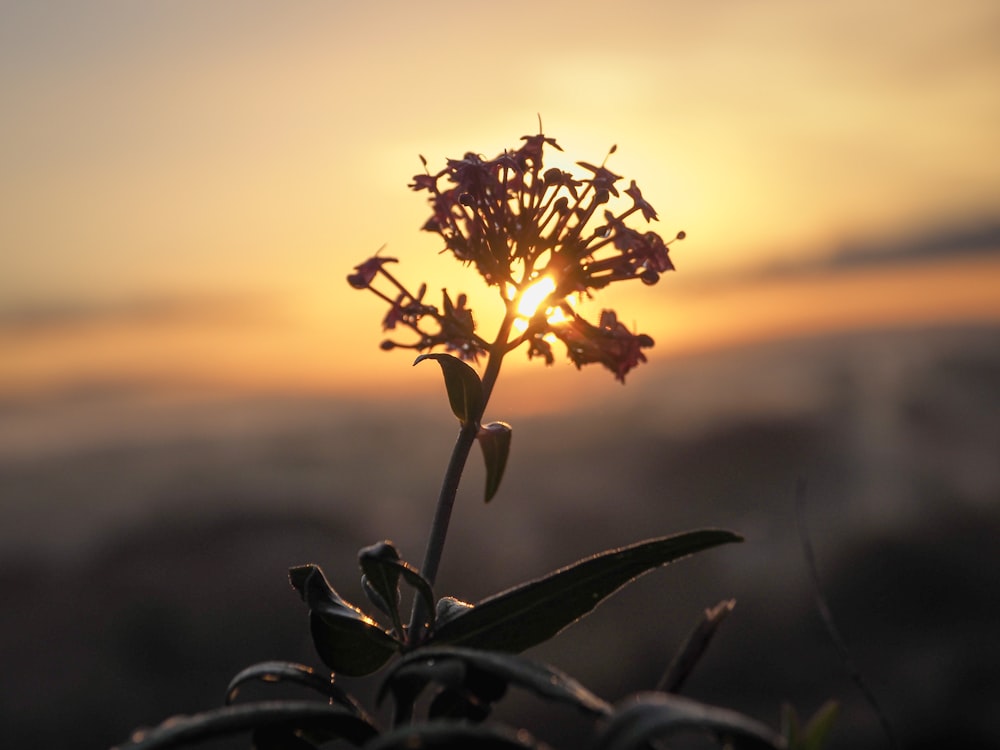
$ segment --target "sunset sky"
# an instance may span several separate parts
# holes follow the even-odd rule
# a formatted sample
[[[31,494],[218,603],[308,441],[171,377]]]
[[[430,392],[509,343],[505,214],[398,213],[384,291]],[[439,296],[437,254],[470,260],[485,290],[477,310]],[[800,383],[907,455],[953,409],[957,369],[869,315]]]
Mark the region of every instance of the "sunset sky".
[[[683,228],[689,237],[672,251],[678,270],[655,287],[632,287],[594,300],[658,342],[653,357],[770,337],[877,325],[1000,320],[1000,6],[992,0],[809,3],[786,0],[763,2],[550,2],[449,3],[221,0],[208,2],[0,0],[0,396],[11,398],[97,384],[208,384],[212,387],[369,393],[401,378],[413,355],[379,353],[381,304],[345,284],[346,273],[385,243],[406,280],[466,292],[485,323],[491,303],[474,272],[438,254],[434,236],[418,231],[427,214],[424,198],[406,188],[425,155],[433,171],[469,150],[492,157],[543,124],[572,160],[600,162],[615,143],[609,167],[637,183],[661,216],[656,229],[669,238]]]

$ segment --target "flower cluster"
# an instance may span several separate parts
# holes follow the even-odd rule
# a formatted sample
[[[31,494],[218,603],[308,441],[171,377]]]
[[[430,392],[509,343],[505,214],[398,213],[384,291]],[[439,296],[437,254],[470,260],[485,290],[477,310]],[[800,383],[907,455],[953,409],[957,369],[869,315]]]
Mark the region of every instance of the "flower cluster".
[[[411,189],[428,192],[432,212],[422,229],[437,234],[456,259],[475,267],[488,286],[497,288],[512,318],[526,292],[545,278],[552,288],[522,331],[508,340],[506,329],[501,341],[487,342],[476,334],[474,321],[463,294],[454,304],[445,291],[441,308],[424,302],[425,285],[414,295],[384,268],[395,259],[376,256],[357,266],[349,281],[354,288],[369,288],[388,302],[391,308],[382,325],[386,331],[403,324],[418,335],[412,343],[385,341],[382,348],[406,347],[423,351],[441,345],[472,361],[486,352],[502,355],[527,342],[529,357],[539,356],[552,363],[551,342],[557,339],[565,344],[569,358],[577,367],[594,362],[602,363],[622,382],[627,372],[646,359],[641,350],[654,344],[649,336],[633,333],[618,321],[614,311],[604,310],[597,326],[581,318],[571,303],[613,283],[634,279],[654,285],[663,273],[674,269],[669,254],[669,244],[653,231],[641,232],[625,224],[636,213],[648,223],[659,218],[633,181],[620,192],[617,185],[623,179],[603,165],[577,162],[586,174],[580,177],[556,167],[544,168],[543,152],[547,147],[561,151],[556,141],[541,134],[523,137],[521,146],[489,160],[473,153],[449,161],[438,173],[425,172],[414,177]],[[393,287],[391,295],[375,289],[372,282],[380,275]],[[618,212],[611,210],[612,204],[625,204]]]
[[[466,306],[466,295],[460,293],[455,304],[444,289],[442,310],[423,301],[427,286],[422,284],[416,295],[412,293],[383,267],[388,263],[399,262],[395,259],[377,255],[355,267],[355,273],[348,276],[348,281],[355,289],[368,289],[386,301],[391,307],[383,319],[383,331],[395,329],[399,323],[418,333],[418,339],[415,343],[404,344],[385,339],[380,346],[386,351],[397,347],[410,348],[422,351],[441,346],[458,354],[461,358],[474,360],[488,349],[488,343],[475,333],[475,325],[471,311]],[[371,284],[379,274],[395,288],[395,295],[391,298]],[[429,317],[434,324],[432,332],[425,330],[423,321]]]

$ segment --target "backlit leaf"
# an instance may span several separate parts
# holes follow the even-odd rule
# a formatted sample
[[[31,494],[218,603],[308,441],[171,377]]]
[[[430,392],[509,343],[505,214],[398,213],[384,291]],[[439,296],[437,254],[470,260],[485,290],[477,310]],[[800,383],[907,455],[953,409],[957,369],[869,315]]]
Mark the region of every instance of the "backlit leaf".
[[[404,632],[399,612],[399,569],[392,564],[399,562],[400,556],[390,541],[383,541],[362,549],[359,553],[359,563],[363,573],[363,581],[370,600],[389,616],[398,636]]]
[[[658,691],[674,693],[679,692],[681,688],[706,650],[721,623],[735,607],[735,599],[730,599],[721,602],[714,607],[705,610],[696,625],[674,657],[657,687]]]
[[[348,708],[364,718],[368,718],[362,706],[351,696],[335,684],[333,676],[328,673],[320,673],[308,666],[288,662],[274,661],[267,661],[245,668],[230,681],[226,691],[226,703],[229,704],[235,701],[240,690],[245,684],[253,682],[278,683],[292,683],[315,691],[327,697],[333,702]]]
[[[470,366],[458,358],[444,353],[429,353],[418,356],[414,361],[415,365],[426,359],[436,360],[440,365],[443,372],[448,396],[452,411],[463,425],[472,422],[476,422],[481,418],[484,405],[484,395],[481,381],[477,372]]]
[[[355,676],[368,674],[378,669],[399,649],[400,643],[357,608],[342,599],[331,587],[320,569],[314,564],[292,568],[289,573],[290,580],[310,609],[310,623],[314,644],[321,659],[334,672]]]
[[[643,541],[626,547],[604,552],[488,598],[440,625],[433,633],[428,643],[518,652],[547,640],[592,610],[608,595],[650,570],[699,551],[725,543],[741,541],[741,537],[728,531],[708,529]]]
[[[477,436],[483,454],[486,470],[485,502],[489,503],[499,488],[507,462],[511,443],[512,428],[509,424],[497,421],[482,426]]]

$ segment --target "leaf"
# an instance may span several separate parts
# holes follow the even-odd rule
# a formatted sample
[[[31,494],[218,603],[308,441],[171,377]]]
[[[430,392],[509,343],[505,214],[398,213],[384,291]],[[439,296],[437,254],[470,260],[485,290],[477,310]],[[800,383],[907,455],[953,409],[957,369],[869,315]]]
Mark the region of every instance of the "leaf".
[[[510,425],[504,422],[496,421],[483,426],[477,435],[483,454],[486,470],[485,502],[489,503],[499,488],[507,462],[510,449],[512,429]]]
[[[335,672],[351,676],[363,676],[376,671],[388,661],[398,649],[398,644],[391,636],[372,624],[344,617],[332,617],[314,612],[310,616],[310,630],[317,653],[325,665]]]
[[[793,705],[789,703],[783,703],[781,710],[781,732],[788,746],[792,750],[801,750],[802,745],[801,732],[801,727],[798,715]]]
[[[547,746],[532,738],[525,729],[516,731],[502,725],[475,725],[464,721],[439,720],[403,727],[386,733],[365,745],[365,750],[411,750],[416,747],[422,750],[468,750],[472,748],[479,750],[541,750]]]
[[[418,356],[414,361],[415,365],[426,359],[436,360],[440,365],[443,372],[449,401],[454,414],[463,425],[477,422],[481,418],[485,403],[482,383],[477,372],[470,366],[458,358],[444,353],[429,353]]]
[[[263,728],[284,726],[305,731],[322,739],[342,739],[359,746],[378,734],[377,729],[368,722],[344,707],[313,701],[266,701],[225,707],[187,716],[178,716],[168,719],[155,728],[137,730],[127,742],[117,747],[121,750],[159,750]]]
[[[246,668],[237,674],[230,682],[226,691],[226,704],[233,703],[243,685],[253,681],[260,681],[268,683],[289,682],[314,690],[327,697],[332,701],[351,710],[356,714],[370,721],[361,705],[351,696],[335,684],[333,676],[319,673],[311,667],[295,663],[276,661],[267,661]]]
[[[834,722],[839,712],[839,705],[837,701],[829,700],[819,709],[809,721],[803,732],[805,743],[804,750],[820,750],[825,746],[828,736],[832,730]]]
[[[425,607],[431,619],[429,624],[433,625],[435,612],[434,595],[431,585],[428,580],[421,575],[415,568],[404,561],[399,561],[396,565],[407,584],[414,588],[419,596],[424,600]]]
[[[837,701],[830,700],[824,703],[802,729],[795,709],[790,705],[784,704],[782,714],[782,732],[790,750],[821,750],[825,745],[839,711],[839,705]]]
[[[449,596],[445,596],[438,601],[436,607],[436,620],[439,626],[445,622],[451,620],[469,610],[473,608],[473,605]]]
[[[710,706],[681,696],[664,693],[640,693],[624,701],[612,716],[594,745],[592,750],[629,750],[645,748],[650,741],[690,729],[709,730],[727,747],[776,750],[782,750],[786,747],[784,739],[762,723],[735,711]]]
[[[385,600],[378,590],[374,588],[367,576],[362,575],[361,580],[362,589],[369,601],[380,611],[390,616],[390,619],[393,620],[394,632],[400,632],[401,621],[399,623],[398,610],[399,603],[398,600],[391,604]]]
[[[363,573],[363,583],[370,600],[390,617],[396,633],[401,638],[404,631],[399,611],[400,594],[398,582],[400,574],[398,569],[392,563],[399,562],[400,556],[390,541],[383,541],[359,550],[359,563]]]
[[[601,716],[610,712],[611,706],[592,693],[573,678],[550,666],[514,655],[456,647],[427,647],[411,652],[393,666],[380,687],[377,702],[381,703],[387,690],[398,680],[404,680],[408,691],[415,688],[417,693],[432,680],[448,686],[454,686],[456,673],[452,665],[457,662],[490,675],[503,681],[529,690],[546,699],[571,705],[590,715]]]
[[[721,623],[735,607],[735,598],[718,603],[715,607],[705,610],[695,627],[671,662],[657,687],[658,691],[674,693],[679,692],[684,683],[705,651]]]
[[[397,635],[405,633],[398,610],[399,596],[398,580],[401,576],[417,593],[424,601],[425,611],[434,614],[434,595],[431,585],[413,566],[401,559],[391,542],[386,541],[362,549],[359,554],[359,560],[364,574],[362,583],[367,587],[372,587],[372,591],[366,590],[371,600],[392,618]],[[395,606],[383,600],[384,607],[376,600],[390,597]]]
[[[310,609],[310,623],[314,644],[321,659],[332,671],[354,676],[366,675],[377,670],[397,651],[401,644],[358,609],[341,598],[330,586],[321,570],[315,564],[292,568],[289,572],[290,580]]]
[[[547,640],[594,609],[603,599],[637,577],[655,568],[704,549],[730,542],[741,541],[741,537],[728,531],[707,529],[643,541],[629,546],[604,552],[488,598],[472,608],[441,624],[432,634],[428,643],[518,652]]]

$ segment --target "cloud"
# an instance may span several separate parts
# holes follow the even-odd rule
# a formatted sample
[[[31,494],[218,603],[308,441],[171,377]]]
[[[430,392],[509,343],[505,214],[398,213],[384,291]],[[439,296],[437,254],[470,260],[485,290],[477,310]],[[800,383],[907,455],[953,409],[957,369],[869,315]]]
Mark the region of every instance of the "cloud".
[[[844,244],[828,257],[819,259],[816,264],[824,270],[834,271],[893,264],[929,261],[962,257],[1000,254],[1000,221],[993,220],[944,228],[915,237],[911,236],[897,237],[881,242],[855,242]]]
[[[109,301],[83,300],[21,306],[0,311],[0,335],[15,336],[29,336],[66,333],[118,325],[142,327],[151,326],[166,326],[192,323],[234,325],[257,323],[272,316],[274,308],[273,301],[247,295],[162,295]]]
[[[989,219],[941,227],[919,234],[899,234],[886,238],[867,238],[844,242],[826,254],[818,253],[799,258],[780,260],[737,272],[719,274],[703,281],[712,284],[739,283],[778,280],[794,280],[807,277],[848,273],[978,257],[1000,257],[1000,219]]]

